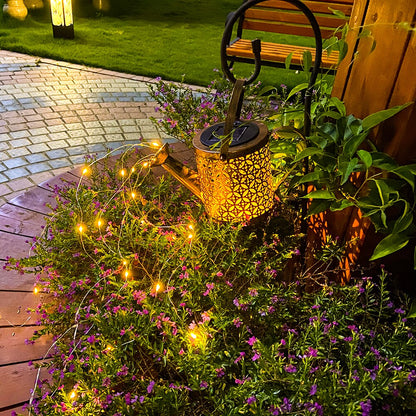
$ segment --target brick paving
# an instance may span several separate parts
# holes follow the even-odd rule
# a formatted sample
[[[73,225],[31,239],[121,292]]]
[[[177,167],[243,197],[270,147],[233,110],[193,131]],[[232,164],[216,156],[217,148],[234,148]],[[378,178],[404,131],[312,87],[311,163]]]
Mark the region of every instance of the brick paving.
[[[48,179],[83,163],[86,155],[91,154],[103,155],[110,150],[121,149],[121,146],[138,143],[140,138],[165,140],[169,139],[154,127],[149,117],[154,114],[155,103],[151,102],[147,90],[147,83],[153,81],[148,78],[61,62],[0,50],[0,206],[26,190]]]

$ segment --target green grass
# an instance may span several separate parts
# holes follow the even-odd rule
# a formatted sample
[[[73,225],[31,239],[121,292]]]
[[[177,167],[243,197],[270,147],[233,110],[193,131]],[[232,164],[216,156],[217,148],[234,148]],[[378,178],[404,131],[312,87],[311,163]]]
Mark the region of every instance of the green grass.
[[[98,14],[88,2],[79,3],[74,17],[75,40],[53,39],[48,9],[40,13],[32,13],[22,22],[0,15],[0,48],[45,57],[151,77],[159,76],[164,79],[178,81],[185,75],[185,82],[206,86],[214,77],[213,68],[220,68],[220,44],[227,14],[241,5],[241,0],[118,0],[113,0],[113,5],[108,14]],[[259,79],[267,85],[276,85],[285,84],[292,86],[305,81],[305,74],[281,69],[263,67]],[[247,75],[253,68],[249,65],[243,65],[235,69],[242,75]]]

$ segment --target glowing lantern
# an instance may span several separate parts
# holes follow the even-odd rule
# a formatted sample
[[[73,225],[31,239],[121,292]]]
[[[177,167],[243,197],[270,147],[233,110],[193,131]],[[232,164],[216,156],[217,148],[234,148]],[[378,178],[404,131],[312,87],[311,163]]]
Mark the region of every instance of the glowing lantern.
[[[72,6],[72,0],[51,0],[51,12],[52,18],[53,34],[54,38],[62,38],[73,39],[74,37],[73,19]]]
[[[8,15],[16,19],[20,20],[24,20],[27,16],[28,12],[27,8],[24,3],[23,0],[10,0],[4,4],[3,9],[3,13]]]
[[[167,145],[163,146],[155,155],[150,164],[154,166],[159,165],[163,167],[202,200],[209,216],[219,221],[234,222],[244,222],[257,217],[267,212],[272,206],[274,202],[274,194],[269,147],[269,131],[265,124],[257,121],[239,120],[245,80],[236,80],[226,121],[208,127],[197,134],[193,141],[196,154],[196,161],[198,172],[193,171],[176,160],[169,155]]]

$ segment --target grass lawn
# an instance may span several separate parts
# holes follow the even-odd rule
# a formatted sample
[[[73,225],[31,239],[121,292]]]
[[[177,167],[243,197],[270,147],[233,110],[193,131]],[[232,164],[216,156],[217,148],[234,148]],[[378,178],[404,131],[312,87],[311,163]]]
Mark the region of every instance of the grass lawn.
[[[53,39],[48,7],[40,12],[30,12],[23,23],[0,14],[0,48],[45,57],[152,77],[160,76],[164,79],[178,81],[185,75],[185,82],[206,86],[214,77],[213,68],[220,68],[220,44],[227,14],[241,4],[241,0],[141,0],[134,3],[130,0],[112,1],[112,8],[106,13],[98,13],[90,3],[78,1],[74,7],[74,18],[75,40]],[[264,67],[258,79],[269,85],[285,84],[292,87],[305,80],[305,74],[293,71]],[[252,69],[251,65],[243,65],[247,75]]]

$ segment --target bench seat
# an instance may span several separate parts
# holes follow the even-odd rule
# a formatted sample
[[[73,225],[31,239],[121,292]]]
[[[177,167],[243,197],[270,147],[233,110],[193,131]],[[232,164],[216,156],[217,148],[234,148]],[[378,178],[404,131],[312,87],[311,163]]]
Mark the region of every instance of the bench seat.
[[[292,53],[291,65],[298,66],[302,66],[303,55],[304,51],[310,51],[312,55],[312,59],[315,60],[315,48],[311,47],[283,44],[268,42],[261,42],[261,56],[262,64],[269,64],[274,63],[278,66],[284,67],[287,56]],[[254,59],[254,55],[252,49],[252,44],[250,40],[244,39],[236,39],[226,50],[228,56],[237,62],[244,62],[251,63]],[[321,68],[332,69],[337,66],[339,53],[333,50],[329,56],[324,52],[322,56]]]

